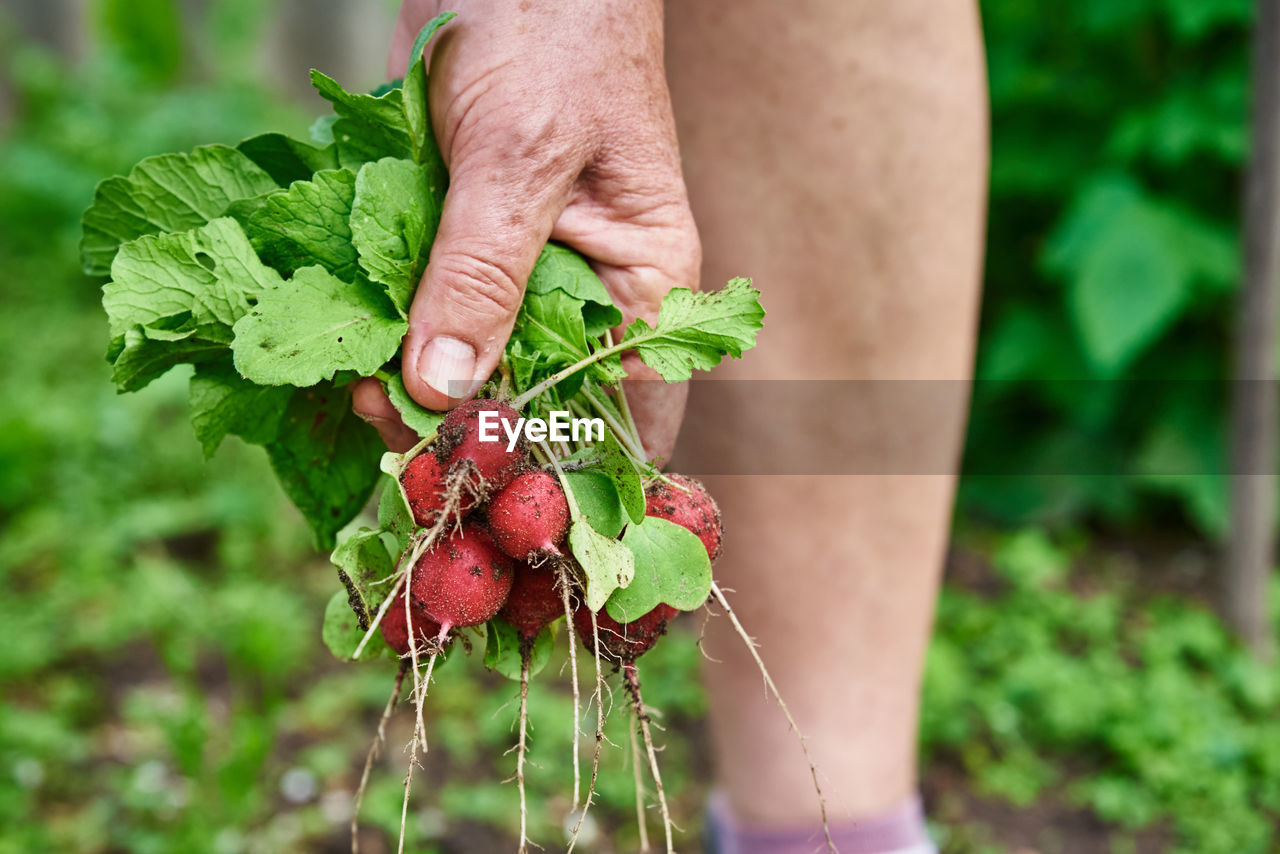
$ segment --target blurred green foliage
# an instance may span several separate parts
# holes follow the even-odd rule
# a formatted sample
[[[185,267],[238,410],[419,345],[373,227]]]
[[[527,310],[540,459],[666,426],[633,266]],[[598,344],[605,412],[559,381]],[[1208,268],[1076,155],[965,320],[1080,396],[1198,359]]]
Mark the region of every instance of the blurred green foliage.
[[[953,588],[943,593],[938,616],[939,626],[928,660],[922,739],[931,760],[956,760],[972,778],[979,793],[1004,798],[1025,809],[1044,796],[1084,807],[1114,827],[1113,846],[1145,827],[1171,828],[1171,850],[1183,854],[1264,854],[1275,850],[1280,812],[1280,666],[1260,664],[1239,648],[1208,608],[1173,596],[1149,594],[1143,576],[1097,563],[1097,555],[1032,529],[971,544],[991,556],[991,587],[982,594]],[[1280,603],[1280,581],[1273,596]]]
[[[966,456],[965,508],[1006,521],[1100,519],[1127,525],[1174,507],[1208,534],[1219,535],[1226,524],[1224,421],[1233,299],[1240,273],[1238,242],[1241,176],[1247,145],[1250,0],[1084,0],[1052,9],[1027,0],[992,0],[982,3],[992,99],[993,151],[986,287],[975,401]]]
[[[301,133],[309,118],[281,102],[252,71],[263,4],[220,0],[173,42],[172,3],[143,23],[109,0],[96,4],[93,55],[78,68],[25,45],[0,22],[0,54],[19,105],[0,145],[0,373],[7,403],[0,411],[0,621],[7,627],[0,662],[0,852],[270,852],[346,850],[346,810],[393,674],[386,668],[336,665],[319,642],[319,618],[336,582],[256,452],[232,441],[207,465],[186,421],[186,376],[175,373],[135,396],[116,397],[109,384],[98,290],[77,273],[78,218],[98,181],[149,154],[276,129]],[[1223,528],[1221,384],[1145,383],[1149,379],[1222,379],[1235,279],[1239,171],[1245,155],[1245,0],[1092,0],[1051,9],[1021,0],[986,2],[995,128],[988,288],[980,362],[981,387],[967,454],[973,472],[1037,470],[1064,460],[1056,477],[968,477],[963,488],[967,514],[1073,523],[1098,517],[1117,524],[1161,517],[1163,492],[1207,532]],[[1139,833],[1166,833],[1181,852],[1273,851],[1280,806],[1280,673],[1246,659],[1204,607],[1173,596],[1148,596],[1140,574],[1068,573],[1097,554],[1082,544],[1029,529],[1012,535],[971,536],[964,549],[990,555],[996,579],[945,592],[929,664],[922,734],[929,768],[958,763],[976,792],[1025,806],[1061,800],[1103,820],[1119,852]],[[419,775],[409,832],[415,851],[505,849],[517,819],[511,755],[515,686],[460,658],[441,668],[430,705],[433,752]],[[699,738],[704,705],[692,636],[678,633],[645,658],[646,698],[664,714],[664,774],[679,824],[696,829],[706,783]],[[539,840],[555,840],[570,778],[566,685],[543,679],[532,688],[531,827]],[[628,739],[615,715],[601,785],[600,829],[622,848],[635,844]],[[399,715],[365,801],[365,819],[383,841],[399,829],[407,719]],[[942,827],[948,854],[970,854],[964,827]],[[1080,460],[1101,471],[1137,465],[1133,478],[1072,475]]]

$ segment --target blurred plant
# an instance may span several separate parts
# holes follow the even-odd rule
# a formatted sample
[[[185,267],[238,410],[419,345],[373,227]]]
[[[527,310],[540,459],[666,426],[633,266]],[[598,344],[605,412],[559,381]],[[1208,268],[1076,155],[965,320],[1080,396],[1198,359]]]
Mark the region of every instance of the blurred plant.
[[[970,428],[962,499],[967,509],[1006,520],[1107,518],[1121,524],[1161,510],[1160,495],[1172,496],[1184,514],[1210,535],[1224,532],[1226,519],[1224,429],[1226,361],[1231,302],[1238,278],[1239,179],[1247,144],[1247,30],[1252,16],[1249,0],[1085,0],[1043,15],[1043,7],[1025,0],[983,2],[993,108],[993,156],[986,292],[973,421]]]
[[[1130,831],[1168,823],[1175,831],[1178,852],[1201,854],[1260,854],[1274,850],[1280,799],[1280,668],[1257,663],[1233,642],[1211,611],[1184,600],[1130,589],[1097,566],[1084,574],[1105,583],[1105,591],[1079,597],[1066,586],[1070,567],[1090,554],[1056,544],[1041,531],[1027,530],[987,543],[1001,590],[990,597],[950,589],[943,594],[927,670],[922,739],[931,757],[954,756],[983,791],[1025,807],[1043,797],[1062,797],[1092,810],[1101,820]]]

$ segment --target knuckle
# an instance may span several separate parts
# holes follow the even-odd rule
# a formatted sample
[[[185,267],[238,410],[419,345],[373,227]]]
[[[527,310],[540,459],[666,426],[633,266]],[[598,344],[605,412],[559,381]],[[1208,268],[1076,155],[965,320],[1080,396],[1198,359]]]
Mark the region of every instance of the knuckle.
[[[483,259],[479,254],[463,253],[452,253],[433,261],[443,282],[447,283],[449,298],[459,312],[469,317],[483,318],[498,315],[504,317],[514,316],[522,301],[523,289],[510,265],[503,262]]]

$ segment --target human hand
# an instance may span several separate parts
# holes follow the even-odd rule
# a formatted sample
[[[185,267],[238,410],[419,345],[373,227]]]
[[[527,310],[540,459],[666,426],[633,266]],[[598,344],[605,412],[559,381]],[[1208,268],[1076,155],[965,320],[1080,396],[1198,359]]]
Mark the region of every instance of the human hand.
[[[674,286],[697,288],[701,252],[683,181],[663,63],[662,4],[657,0],[527,0],[518,4],[492,0],[404,0],[388,61],[389,77],[404,74],[417,30],[447,6],[460,16],[440,31],[430,49],[429,99],[433,126],[451,178],[431,258],[412,306],[402,353],[404,382],[410,395],[428,409],[445,410],[471,397],[496,368],[520,306],[525,283],[546,240],[555,238],[587,256],[623,315],[624,326],[639,316],[653,323],[663,296]],[[624,356],[631,405],[647,454],[667,458],[675,444],[687,392],[685,385],[667,386],[632,353]],[[391,449],[404,451],[416,441],[375,380],[363,380],[354,393],[355,411],[376,426]]]

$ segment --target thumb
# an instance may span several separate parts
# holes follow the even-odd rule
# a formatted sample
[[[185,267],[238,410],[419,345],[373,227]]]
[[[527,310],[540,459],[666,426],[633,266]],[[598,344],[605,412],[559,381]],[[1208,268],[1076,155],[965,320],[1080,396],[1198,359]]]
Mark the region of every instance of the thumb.
[[[522,300],[524,287],[564,202],[568,187],[530,192],[527,180],[508,182],[509,170],[500,167],[459,170],[452,179],[427,267],[409,312],[410,327],[403,349],[403,377],[407,391],[420,404],[432,410],[446,410],[471,397],[497,368]]]

